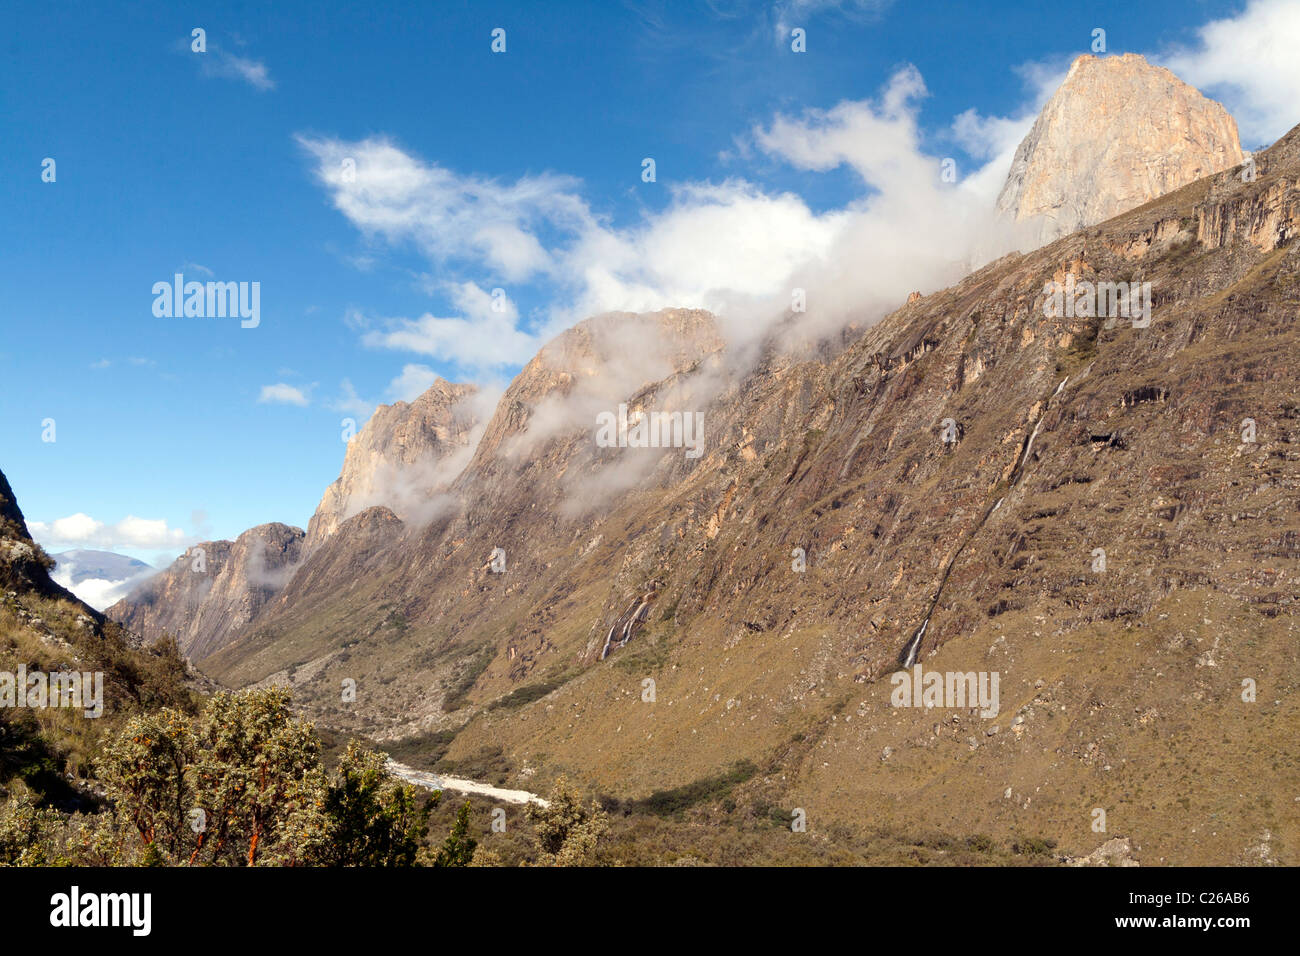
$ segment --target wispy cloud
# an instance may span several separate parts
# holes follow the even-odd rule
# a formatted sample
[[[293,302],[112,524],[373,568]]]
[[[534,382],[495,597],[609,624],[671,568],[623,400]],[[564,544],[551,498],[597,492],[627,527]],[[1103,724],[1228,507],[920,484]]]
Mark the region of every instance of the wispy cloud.
[[[504,295],[496,298],[473,282],[447,284],[446,293],[461,315],[452,317],[438,317],[427,313],[415,319],[400,318],[370,321],[368,325],[377,326],[364,334],[361,341],[369,347],[402,350],[454,363],[475,370],[491,370],[526,362],[542,344],[539,336],[520,329],[518,309]]]
[[[405,351],[472,370],[494,370],[526,362],[544,341],[579,318],[610,311],[644,312],[667,307],[699,307],[720,313],[732,339],[755,340],[788,312],[793,288],[803,287],[811,304],[805,325],[812,333],[829,331],[854,308],[876,314],[913,291],[951,282],[969,267],[974,248],[989,239],[993,199],[941,183],[939,158],[923,153],[917,117],[926,89],[918,70],[900,69],[874,100],[852,101],[795,116],[779,115],[740,138],[745,148],[812,172],[848,166],[862,179],[862,195],[840,208],[817,213],[796,193],[770,191],[744,179],[668,184],[668,206],[620,228],[592,210],[571,177],[549,174],[502,183],[456,173],[406,152],[385,138],[350,141],[299,137],[335,207],[367,237],[415,244],[436,267],[428,291],[443,298],[447,307],[415,317],[375,318],[353,309],[347,317],[369,347]],[[524,285],[552,305],[540,315],[522,316],[512,302],[488,291],[497,282]],[[882,262],[867,275],[860,262]]]
[[[778,0],[771,8],[777,43],[788,42],[792,28],[799,27],[807,28],[812,18],[832,13],[856,20],[872,19],[892,5],[893,0]]]
[[[258,403],[279,404],[288,404],[303,407],[307,406],[310,402],[308,394],[304,389],[284,383],[275,384],[262,386],[258,399]]]
[[[389,383],[388,394],[391,399],[399,401],[412,401],[432,386],[440,376],[432,369],[427,366],[416,363],[409,363],[404,365],[400,374]]]
[[[261,61],[233,54],[210,46],[208,53],[204,54],[203,69],[206,75],[216,77],[241,80],[260,91],[267,91],[275,88],[275,83],[270,76],[267,66]]]
[[[129,356],[124,361],[130,365],[139,368],[157,368],[157,361],[148,357],[136,356]],[[114,360],[107,358],[102,358],[90,364],[91,369],[104,369],[113,366]]]
[[[134,574],[119,579],[105,578],[84,578],[78,581],[73,581],[77,567],[76,563],[59,559],[57,567],[51,575],[53,580],[73,593],[84,602],[97,610],[102,611],[130,593],[133,589],[158,573],[157,569],[151,567],[143,569]]]
[[[386,138],[376,137],[354,142],[298,135],[297,141],[315,160],[315,175],[331,194],[335,207],[363,232],[395,242],[411,241],[437,260],[473,259],[487,264],[509,281],[524,281],[555,266],[538,238],[537,231],[548,226],[569,232],[590,225],[592,215],[576,192],[577,180],[553,174],[523,177],[511,183],[456,173],[408,154]]]
[[[215,78],[230,79],[246,83],[259,91],[273,90],[276,85],[265,63],[261,60],[231,52],[225,48],[210,35],[205,35],[205,50],[197,51],[193,49],[192,38],[188,36],[177,41],[174,47],[175,51],[198,58],[199,69],[204,76]],[[244,41],[234,36],[235,45],[244,46]]]

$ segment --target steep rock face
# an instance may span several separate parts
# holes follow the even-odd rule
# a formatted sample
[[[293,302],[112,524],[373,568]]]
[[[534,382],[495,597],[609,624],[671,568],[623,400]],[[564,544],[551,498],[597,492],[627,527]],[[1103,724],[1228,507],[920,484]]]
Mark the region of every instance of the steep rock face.
[[[175,637],[183,654],[196,661],[221,648],[255,617],[258,611],[283,588],[300,560],[305,532],[277,522],[251,528],[233,541],[207,541],[190,549],[167,569],[106,610],[107,615],[152,643],[166,633]]]
[[[1285,748],[1300,707],[1292,620],[1300,597],[1300,408],[1293,368],[1300,346],[1300,266],[1296,238],[1300,137],[1295,131],[1259,157],[1257,178],[1228,169],[1027,255],[1007,255],[949,289],[913,301],[820,359],[796,360],[773,351],[737,374],[707,348],[622,383],[632,409],[702,408],[706,425],[703,453],[598,446],[591,415],[612,397],[581,371],[627,351],[614,316],[567,333],[524,371],[502,400],[469,466],[450,489],[461,505],[329,587],[326,573],[298,605],[280,604],[205,664],[232,685],[281,678],[325,722],[389,738],[432,730],[457,731],[448,756],[459,761],[494,748],[514,768],[563,767],[609,793],[637,796],[704,778],[742,758],[764,768],[749,800],[808,810],[810,820],[1052,836],[1073,857],[1096,850],[1090,809],[1107,806],[1145,854],[1172,862],[1233,862],[1267,829],[1279,859],[1300,859],[1300,829],[1269,811],[1292,800],[1296,764]],[[927,670],[1000,673],[1001,716],[891,706],[891,675],[906,647]],[[1043,284],[1073,276],[1076,283],[1150,282],[1153,320],[1143,329],[1124,316],[1047,315]],[[640,628],[600,661],[610,631],[646,604]],[[1257,674],[1272,703],[1242,710],[1240,678]],[[1151,792],[1159,765],[1178,768],[1176,793]],[[339,705],[343,678],[357,681],[357,701]]]
[[[262,626],[264,621],[273,621],[286,612],[299,624],[315,618],[315,608],[325,613],[316,626],[340,628],[350,633],[363,633],[390,623],[388,613],[392,603],[382,599],[356,616],[340,619],[332,617],[341,598],[376,580],[396,554],[402,554],[409,530],[390,509],[375,505],[345,520],[311,552],[307,552],[281,591],[259,609],[257,615],[231,636],[232,640]],[[267,630],[276,633],[274,623]]]
[[[598,447],[594,441],[598,416],[617,413],[619,404],[626,404],[629,418],[655,410],[698,410],[710,399],[718,383],[709,379],[724,345],[712,315],[699,310],[666,310],[649,314],[612,313],[585,320],[549,342],[517,376],[500,401],[471,460],[452,488],[460,495],[470,494],[470,521],[479,503],[513,492],[536,498],[566,501],[579,508],[595,507],[625,483],[607,476],[585,483],[583,477],[597,478],[601,463],[624,457]],[[484,499],[483,489],[492,488],[490,498]],[[637,480],[631,469],[627,481]]]
[[[1194,181],[1243,162],[1236,123],[1221,105],[1208,99],[1164,68],[1153,66],[1137,54],[1099,58],[1087,55],[1076,58],[1065,81],[1044,107],[1032,129],[1017,149],[1011,170],[998,201],[998,208],[1016,220],[1034,220],[1041,242],[1050,241],[1109,218]]]
[[[440,378],[414,401],[381,405],[348,444],[340,476],[327,489],[307,528],[306,552],[311,553],[348,518],[373,506],[385,506],[405,519],[420,522],[431,515],[438,496],[466,464],[479,421],[471,398],[478,392],[474,385],[449,383]]]

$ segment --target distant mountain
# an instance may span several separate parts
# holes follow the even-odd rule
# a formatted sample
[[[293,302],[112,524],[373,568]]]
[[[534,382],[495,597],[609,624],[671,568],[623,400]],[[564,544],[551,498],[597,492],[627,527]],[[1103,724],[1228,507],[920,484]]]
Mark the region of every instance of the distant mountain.
[[[295,593],[310,592],[313,582],[322,581],[327,587],[358,572],[369,556],[388,549],[406,530],[406,522],[418,529],[453,505],[446,491],[468,461],[484,424],[476,386],[450,383],[440,378],[414,401],[381,405],[348,444],[340,476],[327,488],[305,532],[275,522],[245,531],[236,541],[205,542],[177,560],[170,568],[141,586],[119,592],[106,613],[152,642],[166,632],[177,637],[184,652],[196,661],[221,649],[278,598],[301,564],[305,567]],[[204,553],[200,571],[194,560],[200,550]]]
[[[282,589],[300,561],[305,533],[300,529],[275,522],[248,529],[233,542],[225,540],[204,542],[192,547],[164,571],[152,577],[106,610],[106,614],[152,643],[166,634],[176,638],[184,655],[195,661],[222,647],[248,623]]]
[[[1201,178],[1239,164],[1244,160],[1235,121],[1221,105],[1207,98],[1166,69],[1151,65],[1139,54],[1102,57],[1083,55],[1074,61],[1063,84],[1049,100],[1015,154],[1012,168],[998,201],[999,208],[1014,219],[1037,225],[1039,241],[1047,242],[1105,220]]]
[[[78,549],[50,554],[56,561],[56,576],[59,571],[64,571],[74,586],[88,579],[99,579],[113,582],[124,581],[157,570],[150,565],[137,559],[107,551]]]
[[[102,611],[151,576],[157,573],[157,569],[141,561],[111,552],[77,549],[50,555],[57,563],[50,576],[60,585],[67,588],[98,611]]]

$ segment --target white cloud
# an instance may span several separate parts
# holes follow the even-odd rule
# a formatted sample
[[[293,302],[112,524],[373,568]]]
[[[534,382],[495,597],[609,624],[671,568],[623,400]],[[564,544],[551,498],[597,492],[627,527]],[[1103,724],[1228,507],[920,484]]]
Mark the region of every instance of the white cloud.
[[[438,317],[427,313],[416,319],[397,318],[367,323],[383,326],[363,334],[362,342],[369,347],[403,350],[458,364],[468,368],[487,371],[526,362],[542,343],[537,336],[518,328],[519,315],[516,306],[504,295],[496,297],[473,282],[444,283],[444,291],[463,315],[452,317]]]
[[[388,387],[388,394],[391,399],[399,401],[412,401],[432,386],[439,377],[435,371],[427,366],[415,363],[409,363],[403,366],[401,374],[392,380]]]
[[[789,304],[791,278],[799,267],[827,256],[844,229],[844,216],[837,211],[818,216],[793,193],[769,194],[744,180],[729,180],[721,185],[689,184],[674,188],[668,209],[627,230],[598,229],[586,234],[564,258],[578,296],[562,318],[569,321],[605,311],[648,311],[671,306],[708,308],[721,314],[749,299],[776,297]],[[780,313],[781,305],[773,305],[774,315]]]
[[[1187,82],[1222,100],[1235,117],[1248,147],[1272,143],[1300,121],[1300,112],[1295,95],[1300,88],[1300,5],[1293,0],[1251,0],[1239,15],[1209,22],[1198,30],[1195,44],[1152,57]]]
[[[539,343],[535,337],[517,328],[512,320],[504,316],[492,316],[478,321],[465,317],[439,317],[427,313],[415,319],[392,319],[384,321],[388,330],[367,333],[362,339],[367,346],[402,350],[424,355],[475,369],[491,369],[521,364],[534,354]]]
[[[919,176],[929,179],[931,171],[918,162],[918,134],[915,103],[927,94],[923,79],[916,67],[909,65],[893,74],[877,101],[845,101],[830,110],[809,109],[798,120],[778,115],[768,129],[757,128],[754,138],[765,151],[783,158],[798,168],[823,171],[847,164],[873,189],[907,186],[908,181]]]
[[[309,399],[302,389],[285,383],[277,383],[275,384],[262,386],[258,399],[258,403],[268,403],[289,404],[304,407],[309,404]]]
[[[78,548],[108,550],[141,549],[171,549],[185,547],[190,542],[182,529],[169,527],[166,519],[143,519],[130,514],[115,524],[107,524],[81,512],[48,522],[31,521],[28,525],[33,538],[49,549]]]
[[[254,59],[233,54],[209,44],[208,52],[194,55],[202,56],[202,65],[204,73],[209,76],[240,80],[261,91],[274,90],[275,84],[271,78],[267,66],[262,62]]]
[[[349,324],[362,329],[365,345],[404,351],[474,370],[492,371],[525,363],[553,334],[584,317],[610,311],[644,312],[669,307],[703,307],[721,315],[731,341],[754,341],[788,313],[793,287],[805,288],[810,308],[803,327],[811,334],[827,333],[848,317],[870,322],[915,290],[941,287],[960,277],[978,258],[1006,251],[1008,241],[991,227],[993,190],[963,190],[941,182],[940,160],[921,151],[918,112],[926,87],[917,69],[909,66],[897,71],[874,101],[848,102],[796,116],[779,115],[741,141],[801,169],[820,172],[848,165],[863,182],[863,195],[841,208],[817,213],[795,193],[773,193],[743,179],[672,184],[668,206],[618,228],[590,211],[572,178],[547,174],[505,184],[457,174],[408,154],[386,139],[356,142],[300,137],[336,207],[367,236],[413,243],[437,265],[427,291],[442,294],[454,309],[380,321],[350,312]],[[487,289],[499,279],[528,279],[551,307],[525,322],[512,301],[495,302]],[[969,117],[960,130],[969,140],[1009,140],[1012,124]]]
[[[590,213],[575,191],[577,180],[553,174],[525,176],[512,183],[459,174],[412,156],[381,136],[354,142],[298,135],[297,141],[316,161],[316,177],[330,191],[335,207],[363,232],[395,243],[412,242],[437,261],[467,259],[483,262],[508,281],[523,281],[554,266],[537,233],[544,229],[572,230],[590,222]]]

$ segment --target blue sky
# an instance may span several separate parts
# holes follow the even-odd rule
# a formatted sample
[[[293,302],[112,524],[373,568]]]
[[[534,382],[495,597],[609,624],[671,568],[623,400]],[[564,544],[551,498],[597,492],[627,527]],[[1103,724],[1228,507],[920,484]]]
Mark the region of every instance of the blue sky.
[[[342,462],[341,419],[362,420],[374,403],[417,394],[433,375],[503,384],[549,334],[593,308],[704,304],[767,295],[763,275],[837,243],[844,215],[909,169],[951,156],[965,185],[984,196],[1042,99],[1101,26],[1109,53],[1133,51],[1161,58],[1235,112],[1249,148],[1289,129],[1298,23],[1286,4],[1195,2],[958,5],[917,3],[429,3],[420,3],[134,4],[6,4],[0,15],[0,291],[0,464],[47,548],[108,547],[156,563],[201,538],[229,537],[273,519],[303,526]],[[245,330],[235,318],[155,318],[151,288],[179,271],[188,279],[260,282],[261,324]],[[695,240],[710,254],[735,237],[733,260],[696,264]],[[788,30],[805,28],[807,52],[792,52]],[[506,29],[506,52],[491,52],[491,30]],[[359,163],[356,183],[340,179],[344,159]],[[206,52],[191,50],[193,28],[206,30]],[[642,181],[643,158],[655,159],[656,182]],[[491,290],[503,289],[506,311],[491,312]],[[55,159],[55,182],[41,181],[44,158]],[[1243,36],[1260,45],[1242,58]]]

